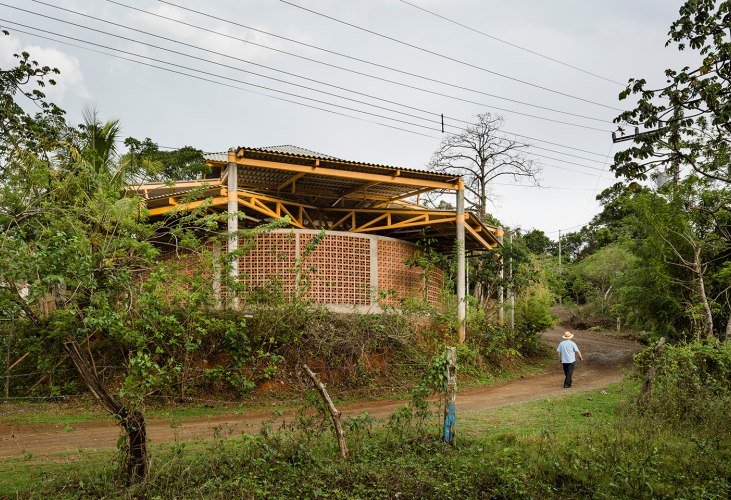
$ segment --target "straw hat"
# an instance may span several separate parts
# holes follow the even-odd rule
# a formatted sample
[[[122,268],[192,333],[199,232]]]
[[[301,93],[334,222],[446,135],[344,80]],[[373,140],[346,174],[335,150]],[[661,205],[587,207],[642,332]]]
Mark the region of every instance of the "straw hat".
[[[563,334],[562,338],[565,339],[570,339],[574,337],[574,336],[571,332],[567,331]]]

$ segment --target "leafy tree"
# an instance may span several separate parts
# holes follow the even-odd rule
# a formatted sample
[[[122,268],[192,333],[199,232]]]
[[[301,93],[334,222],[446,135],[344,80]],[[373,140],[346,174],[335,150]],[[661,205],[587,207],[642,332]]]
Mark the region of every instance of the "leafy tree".
[[[637,257],[630,252],[623,243],[615,243],[604,247],[577,263],[574,270],[577,275],[592,286],[592,298],[600,304],[602,313],[608,313],[610,294],[618,292],[623,278],[635,269]]]
[[[689,166],[696,175],[728,184],[731,180],[731,91],[731,43],[728,37],[728,28],[731,23],[731,3],[727,0],[687,0],[680,9],[680,16],[671,26],[666,46],[675,44],[680,51],[691,50],[697,55],[696,63],[681,69],[666,69],[667,85],[654,89],[648,89],[646,79],[630,79],[628,86],[620,95],[621,100],[635,95],[639,99],[635,108],[619,115],[614,122],[642,126],[647,130],[635,136],[633,146],[615,154],[613,170],[629,179],[645,179],[652,170],[662,166],[672,177],[678,178],[680,166]]]
[[[201,151],[190,146],[185,146],[179,149],[170,151],[161,151],[158,145],[148,137],[141,141],[130,137],[125,140],[125,144],[129,149],[129,153],[125,155],[124,162],[131,171],[138,173],[137,177],[141,180],[169,181],[174,180],[188,180],[197,178],[209,172]]]
[[[534,254],[538,255],[545,254],[548,250],[550,248],[551,242],[550,238],[542,231],[537,229],[533,229],[523,235],[523,240],[527,248]]]
[[[172,274],[161,257],[163,248],[186,253],[192,261],[206,255],[205,242],[216,237],[220,216],[206,213],[210,205],[205,201],[191,213],[174,213],[163,221],[149,222],[141,199],[126,195],[122,188],[127,174],[118,162],[114,144],[119,123],[99,121],[95,113],[87,113],[85,124],[75,129],[66,125],[62,110],[45,99],[42,89],[57,71],[37,64],[26,53],[17,55],[17,67],[0,70],[1,125],[0,146],[1,175],[0,196],[0,317],[11,320],[13,329],[44,356],[60,359],[67,355],[98,402],[111,413],[125,432],[125,471],[130,483],[144,479],[148,468],[143,401],[161,379],[169,378],[179,367],[160,360],[165,350],[151,344],[146,336],[159,316],[151,314],[151,278],[166,284],[168,293],[174,293]],[[115,395],[104,386],[96,369],[95,353],[100,345],[117,347],[124,355],[126,374],[122,387]],[[182,308],[189,315],[204,311],[211,301],[201,296],[211,292],[211,280],[207,280],[207,288],[176,309],[171,297],[159,297],[158,309],[183,319]],[[182,324],[184,351],[196,347],[195,334],[203,327],[198,320]],[[40,113],[30,116],[18,103],[18,95],[32,99]],[[191,291],[198,274],[176,288]],[[200,198],[200,193],[193,192],[189,199]],[[234,283],[226,283],[230,290],[237,290]],[[227,260],[217,264],[225,268]]]
[[[493,116],[489,113],[478,114],[476,123],[467,127],[465,131],[459,134],[447,136],[442,142],[438,150],[434,153],[430,163],[430,168],[438,172],[443,172],[463,176],[465,181],[466,201],[470,209],[476,211],[483,221],[487,214],[488,196],[491,184],[497,177],[508,176],[516,180],[520,177],[525,177],[535,181],[540,170],[523,152],[528,145],[498,134],[504,120],[499,116]]]

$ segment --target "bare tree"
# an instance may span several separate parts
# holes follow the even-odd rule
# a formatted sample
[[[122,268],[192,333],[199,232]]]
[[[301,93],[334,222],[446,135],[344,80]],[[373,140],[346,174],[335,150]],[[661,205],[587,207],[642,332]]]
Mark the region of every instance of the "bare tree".
[[[540,172],[540,168],[524,154],[528,145],[498,134],[504,121],[501,116],[494,116],[489,113],[477,114],[477,122],[467,127],[461,134],[451,135],[444,139],[430,161],[430,168],[435,171],[454,174],[463,176],[465,183],[465,196],[469,209],[476,211],[483,220],[487,212],[488,195],[491,181],[501,176],[510,176],[516,180],[520,177],[526,177],[537,183],[537,176]]]

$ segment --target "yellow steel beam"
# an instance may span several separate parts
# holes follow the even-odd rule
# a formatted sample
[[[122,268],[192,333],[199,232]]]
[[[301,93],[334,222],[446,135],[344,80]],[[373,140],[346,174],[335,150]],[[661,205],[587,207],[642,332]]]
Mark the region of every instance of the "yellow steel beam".
[[[268,216],[274,218],[281,218],[280,214],[270,208],[261,201],[253,197],[250,201],[240,196],[238,198],[238,202],[242,205],[260,213]],[[301,229],[304,229],[303,225],[298,221],[294,218],[291,219],[291,224]]]
[[[362,230],[360,229],[353,230],[352,232],[367,232],[398,229],[409,227],[418,227],[427,225],[440,224],[450,222],[456,222],[456,216],[448,219],[432,220],[422,220],[426,218],[422,216],[423,217],[415,217],[411,219],[394,224],[390,224],[385,226],[375,227],[370,227]]]
[[[352,208],[328,208],[327,211],[343,212],[345,211],[349,212],[355,210],[360,213],[390,213],[394,215],[418,215],[427,214],[437,216],[453,216],[456,214],[452,211],[431,210],[423,209],[396,209],[374,208],[360,208],[356,209]]]
[[[201,200],[175,205],[169,205],[161,207],[156,207],[148,210],[149,215],[152,216],[161,215],[169,212],[173,210],[183,211],[184,210],[192,210],[206,203],[210,202],[212,206],[225,205],[227,202],[227,197],[222,196],[212,198],[208,198]]]
[[[357,229],[361,229],[359,230],[365,229],[378,222],[379,222],[384,219],[387,219],[389,214],[383,214],[362,225]],[[391,222],[386,222],[389,223]]]
[[[467,224],[465,224],[465,228],[473,237],[475,239],[480,243],[486,248],[489,249],[493,248],[493,245],[491,245],[484,239],[471,227]]]
[[[286,200],[269,196],[263,194],[240,190],[237,195],[240,197],[247,197],[273,203],[282,203],[293,206],[306,208],[315,210],[317,207],[311,205],[303,204],[298,202]]]
[[[379,181],[372,181],[367,183],[349,190],[348,190],[341,194],[341,198],[345,198],[350,196],[361,191],[364,191],[382,183]]]
[[[148,183],[136,185],[130,185],[125,187],[125,190],[147,193],[156,190],[168,190],[171,192],[178,188],[187,188],[203,186],[218,187],[222,182],[218,179],[211,179],[213,180],[191,181],[178,181],[173,183],[167,182],[162,182]]]
[[[374,181],[391,184],[413,187],[430,187],[436,189],[446,189],[453,190],[457,188],[457,182],[451,182],[408,178],[398,175],[376,174],[372,173],[358,172],[322,167],[315,165],[302,165],[283,163],[273,161],[236,157],[236,163],[243,166],[299,173],[308,173],[330,177],[355,180]]]
[[[282,183],[277,186],[277,191],[280,191],[291,184],[292,184],[293,188],[292,188],[294,193],[294,186],[295,182],[306,175],[308,174],[304,172],[301,172],[294,175]]]
[[[426,193],[435,190],[429,187],[420,189],[401,195],[387,199],[384,203],[380,203],[375,207],[379,207],[382,205],[388,205],[388,204],[396,201]]]

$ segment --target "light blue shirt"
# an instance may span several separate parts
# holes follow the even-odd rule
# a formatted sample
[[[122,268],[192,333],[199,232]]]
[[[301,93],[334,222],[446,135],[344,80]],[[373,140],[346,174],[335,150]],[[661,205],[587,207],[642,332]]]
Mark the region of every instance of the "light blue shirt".
[[[575,352],[579,351],[578,346],[571,340],[567,339],[564,340],[558,345],[557,352],[559,352],[561,356],[561,363],[574,363],[576,359],[575,358]]]

